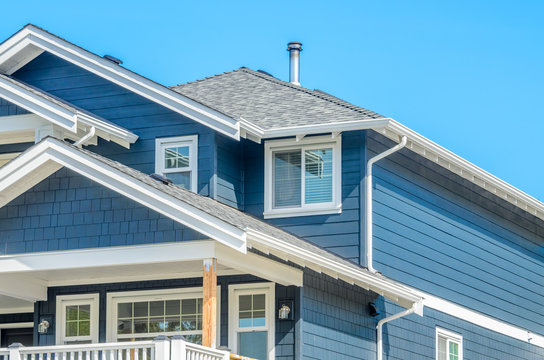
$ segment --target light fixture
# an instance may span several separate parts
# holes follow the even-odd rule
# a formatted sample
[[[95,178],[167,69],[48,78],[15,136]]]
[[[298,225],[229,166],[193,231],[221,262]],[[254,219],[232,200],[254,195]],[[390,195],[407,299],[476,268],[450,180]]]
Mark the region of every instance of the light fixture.
[[[290,307],[285,304],[282,304],[282,305],[278,312],[279,314],[278,316],[280,320],[285,320],[289,319],[289,315],[291,311]]]
[[[42,320],[38,325],[38,333],[42,334],[46,334],[48,331],[49,326],[50,328],[50,324],[48,320],[42,319]]]

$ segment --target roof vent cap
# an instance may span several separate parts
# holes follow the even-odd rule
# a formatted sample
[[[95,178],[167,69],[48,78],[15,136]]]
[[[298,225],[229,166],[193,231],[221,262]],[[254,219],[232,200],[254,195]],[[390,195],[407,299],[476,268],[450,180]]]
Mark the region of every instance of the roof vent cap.
[[[118,65],[124,64],[123,63],[123,61],[117,58],[110,55],[104,55],[103,58],[108,60]]]
[[[289,42],[287,46],[288,46],[287,50],[290,54],[290,65],[289,80],[292,84],[300,86],[299,75],[299,71],[300,53],[303,49],[302,48],[302,43],[298,42]]]
[[[155,173],[154,173],[150,175],[149,175],[152,179],[156,180],[163,183],[163,184],[168,185],[172,184],[172,180],[159,174]]]

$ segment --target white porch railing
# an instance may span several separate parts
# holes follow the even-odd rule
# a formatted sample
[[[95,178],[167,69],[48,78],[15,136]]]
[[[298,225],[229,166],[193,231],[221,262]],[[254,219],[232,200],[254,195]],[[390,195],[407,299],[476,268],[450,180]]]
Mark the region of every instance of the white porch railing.
[[[152,341],[144,341],[109,343],[31,347],[24,347],[19,344],[14,344],[6,348],[0,348],[0,360],[230,360],[230,352],[210,348],[185,341],[181,336],[174,336],[171,340],[164,336],[161,336]]]

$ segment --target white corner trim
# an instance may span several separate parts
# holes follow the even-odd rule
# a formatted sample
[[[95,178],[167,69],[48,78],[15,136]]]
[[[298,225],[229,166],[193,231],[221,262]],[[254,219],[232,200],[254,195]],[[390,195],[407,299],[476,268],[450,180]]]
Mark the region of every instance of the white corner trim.
[[[98,56],[32,25],[28,25],[0,45],[0,71],[11,74],[39,55],[42,51],[46,51],[129,90],[196,121],[232,138],[239,139],[240,122],[218,111],[201,104],[166,87],[122,67],[108,60]]]
[[[49,138],[39,143],[17,158],[0,168],[0,206],[4,205],[11,200],[60,168],[64,166],[110,189],[199,232],[244,253],[246,249],[246,235],[244,230],[223,221],[191,205],[165,193],[92,157],[57,140]]]

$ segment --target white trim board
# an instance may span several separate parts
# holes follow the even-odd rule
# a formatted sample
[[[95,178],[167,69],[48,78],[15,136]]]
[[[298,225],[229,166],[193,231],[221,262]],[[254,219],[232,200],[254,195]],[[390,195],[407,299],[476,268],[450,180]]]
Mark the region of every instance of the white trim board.
[[[61,58],[163,106],[205,125],[223,134],[239,140],[240,126],[239,121],[207,106],[201,104],[166,87],[122,67],[104,58],[83,49],[36,26],[29,24],[0,45],[0,72],[11,74],[28,63],[45,51]]]

